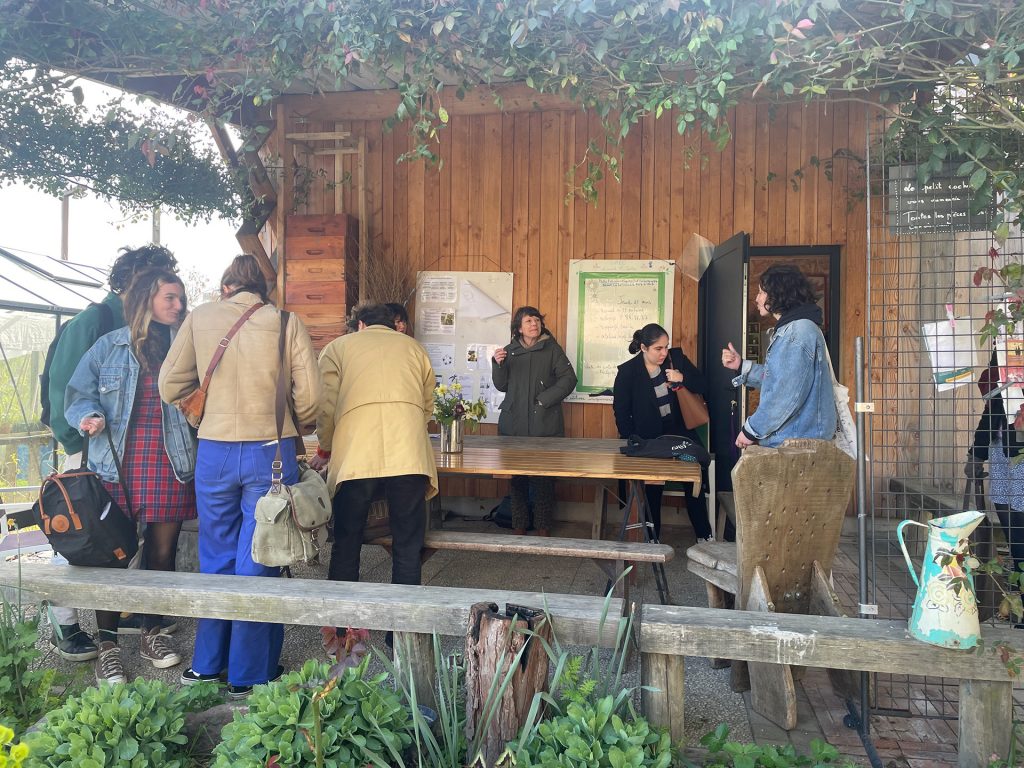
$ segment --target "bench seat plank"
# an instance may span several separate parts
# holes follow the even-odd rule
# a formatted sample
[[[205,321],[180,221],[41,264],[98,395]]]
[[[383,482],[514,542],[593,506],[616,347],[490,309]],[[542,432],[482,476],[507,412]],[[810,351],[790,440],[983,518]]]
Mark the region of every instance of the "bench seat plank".
[[[732,659],[889,673],[897,670],[902,674],[1006,682],[1009,674],[993,649],[1001,642],[1015,647],[1019,639],[1019,631],[987,626],[983,628],[986,651],[980,653],[942,648],[918,641],[909,635],[905,621],[853,619],[777,613],[769,616],[757,612],[677,606],[645,605],[640,640],[641,652],[708,657],[722,656],[725,648]]]
[[[193,573],[106,569],[34,564],[0,563],[0,586],[9,599],[18,600],[15,591],[20,583],[23,588],[22,603],[48,599],[64,606],[235,620],[266,621],[313,626],[354,626],[377,630],[465,636],[471,605],[480,602],[510,603],[549,610],[555,633],[561,643],[614,646],[617,621],[623,610],[622,599],[609,599],[606,622],[598,630],[606,598],[601,597],[510,591],[220,575]]]
[[[674,557],[674,551],[671,546],[658,543],[625,542],[572,538],[548,537],[449,531],[428,531],[425,535],[424,547],[428,549],[462,551],[474,551],[583,558],[603,560],[627,560],[637,562],[649,562],[666,563]],[[392,546],[391,536],[384,536],[373,540],[369,543],[385,546]]]

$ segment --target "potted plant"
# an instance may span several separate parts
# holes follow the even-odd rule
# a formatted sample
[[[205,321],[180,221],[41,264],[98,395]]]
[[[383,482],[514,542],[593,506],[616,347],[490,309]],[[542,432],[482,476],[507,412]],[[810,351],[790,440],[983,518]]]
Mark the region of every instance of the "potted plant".
[[[441,432],[441,449],[443,453],[461,453],[463,446],[464,422],[474,427],[488,414],[482,397],[473,402],[462,398],[462,387],[456,376],[451,376],[448,384],[442,383],[434,388],[433,419],[439,424]]]

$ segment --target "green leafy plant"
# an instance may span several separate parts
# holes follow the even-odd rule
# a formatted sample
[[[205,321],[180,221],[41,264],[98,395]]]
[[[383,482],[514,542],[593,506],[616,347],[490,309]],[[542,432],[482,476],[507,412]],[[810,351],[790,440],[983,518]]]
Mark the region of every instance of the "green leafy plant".
[[[80,694],[68,697],[60,707],[48,713],[43,723],[25,739],[31,753],[25,763],[26,768],[80,768],[160,766],[164,768],[184,768],[188,765],[187,739],[183,731],[186,713],[206,708],[216,687],[213,683],[174,689],[161,681],[138,678],[128,683],[88,688]]]
[[[800,755],[791,744],[783,747],[768,745],[761,745],[732,741],[728,740],[729,730],[727,725],[721,724],[715,730],[702,737],[701,743],[708,751],[707,757],[699,764],[708,768],[800,768],[805,766],[811,768],[823,768],[827,766],[854,766],[851,761],[842,759],[836,748],[819,739],[811,741],[811,756]],[[684,760],[687,768],[696,768],[696,764]]]
[[[574,703],[583,704],[591,700],[597,685],[597,680],[589,677],[581,679],[585,660],[584,656],[573,656],[567,661],[561,678],[560,699],[563,704]]]
[[[15,743],[14,740],[15,735],[13,730],[5,726],[0,725],[0,768],[21,768],[29,753],[28,747],[23,742]]]
[[[440,638],[435,633],[432,644],[437,680],[433,693],[437,717],[436,725],[431,723],[419,706],[423,698],[423,692],[416,689],[414,673],[411,667],[398,668],[387,655],[378,653],[378,658],[395,681],[401,694],[410,707],[414,732],[414,753],[411,765],[428,765],[434,768],[464,768],[469,747],[465,734],[466,711],[465,678],[465,665],[460,655],[443,656]],[[402,637],[398,636],[398,653],[402,652]]]
[[[43,664],[43,653],[37,649],[39,614],[28,616],[20,604],[16,605],[4,598],[0,607],[0,723],[21,733],[59,702],[59,698],[53,693],[59,680],[56,671]]]
[[[1021,764],[1022,756],[1024,756],[1024,724],[1015,721],[1013,725],[1012,735],[1009,752],[1005,760],[1000,759],[994,754],[988,764],[988,768],[1015,768]]]
[[[249,698],[247,713],[236,712],[234,720],[222,730],[223,741],[215,748],[213,768],[265,768],[269,766],[377,766],[381,768],[402,764],[402,754],[412,743],[412,721],[398,694],[383,686],[387,674],[367,678],[368,656],[358,667],[348,668],[338,677],[332,677],[330,664],[309,660],[300,670],[286,674],[281,680],[257,687]]]
[[[668,768],[674,759],[671,740],[667,731],[654,727],[634,712],[630,701],[631,691],[623,691],[617,696],[606,696],[595,702],[569,703],[564,712],[542,722],[510,746],[515,756],[515,765],[524,768],[532,766],[575,766],[591,768],[622,768],[626,766]]]
[[[448,384],[442,383],[435,387],[434,392],[433,419],[440,424],[449,425],[458,420],[466,421],[470,425],[475,427],[487,414],[485,403],[481,397],[474,402],[462,398],[462,387],[456,376],[452,376]]]

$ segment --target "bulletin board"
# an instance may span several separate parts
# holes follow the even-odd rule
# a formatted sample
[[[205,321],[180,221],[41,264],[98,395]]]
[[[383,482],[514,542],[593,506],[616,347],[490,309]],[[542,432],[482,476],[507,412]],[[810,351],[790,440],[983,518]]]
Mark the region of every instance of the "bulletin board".
[[[425,271],[417,274],[414,335],[427,351],[439,382],[449,382],[453,375],[462,385],[464,399],[473,400],[482,396],[487,407],[486,423],[497,423],[499,409],[505,394],[494,389],[491,377],[491,359],[496,349],[509,344],[512,306],[513,273],[480,272]]]
[[[578,377],[577,387],[567,400],[579,402],[608,403],[613,398],[596,394],[611,388],[619,365],[629,358],[628,348],[634,331],[651,322],[656,322],[671,331],[675,276],[675,261],[662,260],[571,260],[569,269],[568,316],[566,351]]]

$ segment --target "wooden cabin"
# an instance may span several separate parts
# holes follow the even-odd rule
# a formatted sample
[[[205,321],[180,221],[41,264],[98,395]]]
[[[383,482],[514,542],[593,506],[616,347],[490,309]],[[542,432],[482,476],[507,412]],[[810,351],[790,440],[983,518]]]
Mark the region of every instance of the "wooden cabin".
[[[319,343],[340,332],[340,313],[359,293],[350,282],[344,302],[338,292],[320,301],[306,297],[308,255],[293,244],[310,245],[309,222],[321,229],[328,220],[336,235],[325,235],[323,251],[339,261],[331,276],[352,275],[351,239],[352,233],[371,247],[365,249],[403,262],[412,276],[421,269],[513,272],[513,306],[532,304],[545,313],[547,325],[564,344],[569,261],[575,259],[680,259],[694,234],[718,245],[738,232],[748,232],[754,269],[787,258],[787,248],[838,247],[838,261],[811,254],[812,271],[840,297],[839,377],[848,377],[853,361],[853,339],[865,331],[867,221],[863,166],[854,159],[832,159],[864,145],[867,110],[848,103],[742,104],[728,116],[734,140],[721,152],[695,131],[681,137],[671,115],[644,118],[622,142],[621,183],[607,175],[599,184],[596,205],[571,194],[571,183],[591,141],[608,147],[599,120],[559,97],[540,95],[522,85],[500,86],[504,110],[495,108],[493,94],[483,86],[445,104],[451,121],[439,134],[437,168],[420,161],[399,162],[411,141],[405,124],[388,131],[384,124],[397,107],[397,91],[352,91],[313,96],[284,96],[275,108],[276,125],[261,155],[268,166],[283,163],[276,207],[261,238],[268,254],[276,254],[278,289],[288,307],[303,315]],[[702,367],[719,363],[699,360],[697,283],[676,271],[672,337]],[[617,437],[610,406],[600,404],[565,404],[569,437]],[[470,496],[495,496],[494,481],[463,489]],[[747,296],[751,319],[756,317],[754,279]],[[579,489],[566,489],[568,500],[581,500]]]

